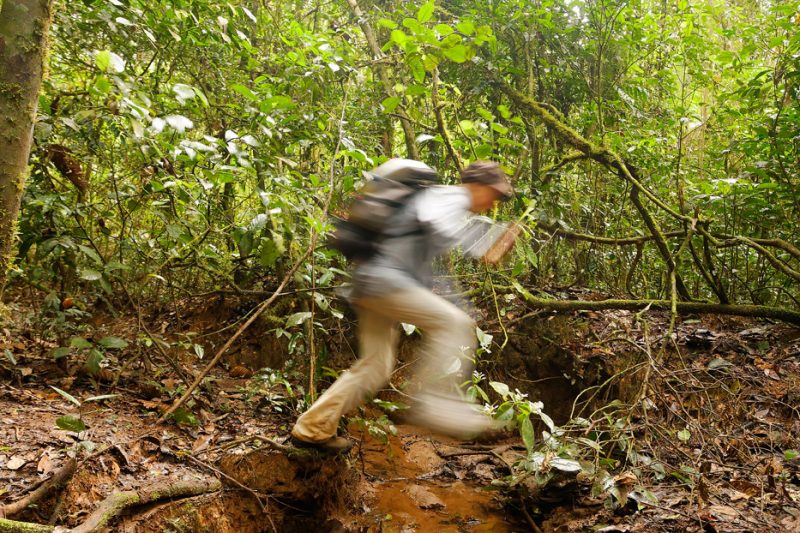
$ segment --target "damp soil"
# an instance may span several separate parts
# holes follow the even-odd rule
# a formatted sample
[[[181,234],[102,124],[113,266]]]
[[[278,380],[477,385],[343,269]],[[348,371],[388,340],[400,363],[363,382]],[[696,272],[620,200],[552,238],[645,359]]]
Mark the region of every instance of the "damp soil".
[[[528,530],[507,505],[506,500],[490,489],[492,480],[503,475],[503,462],[491,454],[464,447],[463,443],[428,434],[419,427],[399,424],[396,435],[390,436],[386,441],[372,437],[358,429],[352,433],[360,441],[356,453],[356,465],[361,471],[359,507],[356,512],[338,517],[342,524],[353,531],[387,531],[495,532],[506,533]],[[502,447],[502,442],[492,445]]]

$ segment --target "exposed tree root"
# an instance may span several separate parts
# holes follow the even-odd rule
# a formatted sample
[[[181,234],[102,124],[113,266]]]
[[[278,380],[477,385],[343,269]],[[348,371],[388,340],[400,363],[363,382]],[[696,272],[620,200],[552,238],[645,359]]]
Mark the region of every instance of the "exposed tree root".
[[[78,465],[74,459],[69,459],[65,465],[56,471],[52,477],[31,493],[17,501],[6,505],[0,506],[0,518],[11,517],[21,512],[30,506],[38,502],[63,486],[74,474]],[[1,525],[0,531],[5,531]]]
[[[165,499],[192,496],[218,491],[221,487],[220,481],[216,479],[193,481],[162,482],[134,491],[126,491],[114,493],[104,500],[83,524],[73,529],[71,533],[88,533],[100,530],[125,509],[132,506],[150,503]]]
[[[0,533],[49,533],[55,531],[55,526],[35,524],[34,523],[14,521],[0,518]]]
[[[100,503],[96,509],[84,523],[69,531],[73,533],[89,533],[101,530],[113,519],[126,509],[133,506],[151,503],[162,500],[195,496],[220,490],[221,484],[219,480],[213,479],[198,481],[168,481],[160,482],[136,491],[127,491],[114,493]],[[56,526],[0,519],[0,533],[48,533],[56,531]],[[58,529],[64,531],[63,527]]]

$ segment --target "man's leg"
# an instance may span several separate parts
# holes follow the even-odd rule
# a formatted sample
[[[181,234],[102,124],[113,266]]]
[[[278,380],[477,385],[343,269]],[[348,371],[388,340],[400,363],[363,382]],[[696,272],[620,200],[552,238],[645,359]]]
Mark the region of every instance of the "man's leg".
[[[410,420],[439,432],[463,438],[475,436],[492,427],[491,419],[476,410],[474,406],[462,399],[458,392],[458,385],[471,374],[473,366],[472,358],[476,342],[473,320],[460,308],[428,290],[421,288],[396,292],[379,298],[365,298],[359,302],[362,308],[391,316],[395,321],[410,323],[422,329],[424,343],[421,349],[421,363],[416,373],[419,384],[419,392],[413,394],[416,399],[410,415]]]
[[[389,381],[395,362],[395,351],[398,333],[395,320],[366,309],[358,308],[359,348],[359,360],[338,378],[297,421],[292,431],[292,436],[301,441],[312,443],[322,443],[334,437],[341,417],[361,403],[368,396],[373,394]]]

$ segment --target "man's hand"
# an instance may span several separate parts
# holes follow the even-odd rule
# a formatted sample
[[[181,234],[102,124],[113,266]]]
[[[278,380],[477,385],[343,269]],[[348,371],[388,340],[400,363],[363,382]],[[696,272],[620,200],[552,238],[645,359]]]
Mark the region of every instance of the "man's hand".
[[[497,265],[513,247],[517,238],[523,228],[518,223],[510,223],[503,236],[502,234],[482,257],[483,262],[490,265]]]

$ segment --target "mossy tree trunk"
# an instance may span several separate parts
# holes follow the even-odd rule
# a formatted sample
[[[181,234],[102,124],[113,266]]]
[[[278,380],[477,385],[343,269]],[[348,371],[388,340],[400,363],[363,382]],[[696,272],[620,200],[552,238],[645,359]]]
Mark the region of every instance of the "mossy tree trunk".
[[[16,224],[27,171],[39,94],[44,71],[48,31],[51,18],[52,0],[4,0],[0,6],[0,298],[5,288],[15,249]]]

